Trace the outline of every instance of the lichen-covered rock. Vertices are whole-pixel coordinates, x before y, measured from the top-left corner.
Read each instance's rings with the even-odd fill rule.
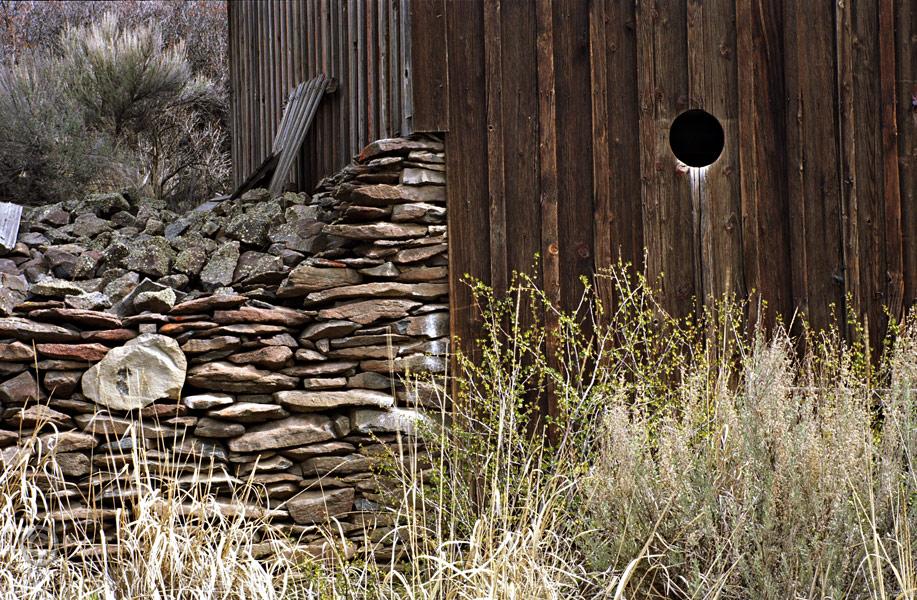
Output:
[[[132,410],[144,407],[161,398],[179,400],[188,364],[176,341],[171,338],[155,334],[144,334],[111,351],[98,363],[87,371],[82,380],[83,394],[98,404],[116,410]]]
[[[93,292],[88,294],[72,295],[65,296],[64,301],[65,305],[69,308],[85,310],[103,310],[112,306],[111,300],[103,292]]]
[[[187,275],[191,277],[195,277],[199,275],[207,261],[208,254],[205,248],[201,246],[191,246],[178,253],[174,261],[174,269],[179,272]]]
[[[136,272],[128,271],[116,276],[112,277],[104,287],[102,291],[111,302],[119,302],[133,291],[137,287],[140,282],[140,277]]]
[[[280,257],[261,252],[251,251],[247,251],[241,254],[235,271],[233,281],[239,281],[248,280],[264,276],[270,274],[276,274],[275,282],[283,278],[284,265]]]
[[[229,238],[251,245],[264,245],[267,241],[268,231],[272,223],[280,219],[283,214],[279,203],[275,201],[263,201],[248,207],[245,211],[230,218],[224,227],[224,231]]]
[[[311,253],[323,250],[327,244],[327,240],[322,232],[325,224],[314,219],[301,218],[283,223],[276,224],[270,228],[268,235],[270,241],[276,243],[282,243],[287,249],[303,253]]]
[[[70,227],[70,231],[75,235],[79,237],[90,238],[94,238],[104,232],[111,230],[111,222],[100,218],[95,213],[86,213],[78,216]]]
[[[200,281],[206,289],[212,290],[231,285],[240,255],[240,245],[238,241],[232,241],[224,244],[213,254],[200,274]]]
[[[174,257],[174,253],[167,239],[161,236],[152,236],[145,239],[139,240],[135,243],[130,245],[130,250],[127,260],[127,265],[140,273],[153,278],[159,278],[169,274]]]
[[[74,203],[72,207],[72,212],[79,215],[91,213],[98,217],[109,217],[120,211],[129,211],[131,207],[127,199],[120,193],[97,193],[89,195],[83,199]]]
[[[173,307],[176,301],[176,295],[173,289],[166,288],[161,290],[140,292],[134,299],[133,304],[134,308],[139,312],[148,311],[158,313],[166,313]]]
[[[98,290],[94,289],[96,282],[79,282],[60,279],[48,276],[43,276],[36,281],[29,287],[29,292],[34,295],[55,298],[62,298],[68,295],[77,295]]]
[[[15,306],[26,300],[28,295],[29,285],[25,277],[21,275],[14,275],[0,272],[0,316],[11,314]]]

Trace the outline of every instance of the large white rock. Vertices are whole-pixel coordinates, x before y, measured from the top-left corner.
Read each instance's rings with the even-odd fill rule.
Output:
[[[120,347],[112,349],[102,360],[87,371],[82,378],[83,394],[98,404],[116,410],[132,410],[142,408],[161,398],[179,400],[187,369],[187,361],[175,339],[156,334],[143,334]]]

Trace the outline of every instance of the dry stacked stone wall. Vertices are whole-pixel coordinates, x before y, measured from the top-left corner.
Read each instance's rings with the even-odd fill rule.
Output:
[[[37,447],[53,453],[61,478],[47,483],[70,507],[51,516],[63,525],[71,521],[93,521],[110,538],[114,508],[137,493],[129,476],[132,451],[141,445],[148,464],[184,463],[179,483],[209,485],[229,506],[230,488],[252,480],[265,494],[247,508],[252,516],[264,516],[304,544],[320,542],[316,525],[332,517],[339,519],[354,551],[368,548],[365,523],[389,520],[377,470],[386,444],[412,437],[436,407],[436,382],[404,386],[406,373],[444,373],[449,336],[444,156],[441,142],[431,138],[381,140],[369,145],[351,165],[322,184],[312,196],[289,193],[273,198],[263,190],[251,191],[238,200],[206,204],[184,217],[125,194],[100,194],[78,201],[28,210],[15,247],[0,253],[0,454],[6,463]]]

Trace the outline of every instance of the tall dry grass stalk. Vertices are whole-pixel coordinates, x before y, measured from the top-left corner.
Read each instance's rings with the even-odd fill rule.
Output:
[[[678,320],[665,316],[646,281],[614,271],[603,275],[614,290],[614,308],[585,299],[576,315],[557,314],[533,283],[521,277],[503,299],[476,285],[488,334],[477,343],[482,358],[474,364],[461,358],[459,396],[441,395],[442,419],[422,433],[427,451],[418,455],[412,442],[393,448],[390,464],[378,474],[391,490],[391,526],[367,537],[395,545],[395,553],[353,560],[306,561],[292,553],[272,562],[257,558],[265,540],[285,544],[265,523],[222,511],[207,488],[170,485],[169,472],[150,475],[151,464],[138,451],[130,467],[130,494],[120,506],[115,546],[97,561],[75,560],[96,532],[74,530],[68,541],[41,535],[56,501],[41,483],[51,461],[41,455],[8,460],[0,481],[0,587],[8,598],[206,598],[615,599],[824,599],[912,600],[917,597],[917,475],[914,458],[917,447],[917,313],[896,329],[882,363],[876,366],[862,344],[844,342],[838,334],[806,332],[802,341],[781,330],[748,338],[742,307],[726,302],[702,317]],[[549,420],[533,408],[548,387],[557,394],[559,413]],[[549,340],[561,353],[549,362],[542,349]],[[333,523],[326,530],[330,546],[342,541]],[[547,428],[557,434],[549,445],[536,433]],[[545,331],[544,321],[559,322],[559,331]]]

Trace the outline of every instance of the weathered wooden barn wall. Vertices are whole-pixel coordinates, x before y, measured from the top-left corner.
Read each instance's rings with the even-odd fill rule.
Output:
[[[324,102],[295,173],[295,187],[304,188],[345,163],[367,141],[407,130],[446,132],[454,334],[469,342],[477,332],[469,289],[459,281],[466,272],[503,288],[514,269],[528,270],[540,253],[536,277],[558,303],[570,308],[580,296],[578,277],[622,259],[663,278],[664,303],[674,313],[685,314],[727,291],[767,301],[770,315],[802,312],[817,327],[851,307],[868,316],[875,340],[885,327],[885,306],[898,316],[917,299],[917,6],[912,0],[859,0],[852,2],[772,0],[273,0],[230,3],[231,71],[233,94],[233,157],[239,179],[264,156],[288,90],[298,81],[322,71],[338,79],[339,91]],[[668,149],[671,120],[688,108],[703,108],[720,118],[727,144],[721,159],[703,171],[684,169]]]
[[[311,189],[322,177],[333,173],[348,163],[354,154],[372,140],[399,135],[411,129],[410,60],[406,0],[234,0],[228,3],[229,19],[232,153],[234,176],[237,185],[261,162],[268,152],[286,100],[291,90],[300,82],[322,73],[337,80],[337,91],[323,100],[291,176],[293,189]]]
[[[542,255],[536,275],[552,297],[568,308],[580,297],[579,274],[588,274],[621,258],[645,269],[652,279],[663,273],[664,305],[681,315],[726,292],[765,298],[771,314],[792,315],[798,307],[816,327],[829,324],[832,304],[843,315],[848,294],[878,334],[885,326],[884,306],[897,315],[914,302],[917,282],[917,86],[917,4],[910,0],[863,0],[855,2],[756,0],[538,0],[531,2],[430,0],[422,18],[416,15],[412,27],[445,29],[445,44],[415,54],[414,69],[424,60],[447,64],[448,82],[439,114],[448,114],[446,142],[455,333],[468,342],[477,332],[469,290],[457,280],[467,272],[503,288],[512,269],[529,270],[536,252]],[[720,118],[727,144],[719,161],[702,171],[682,167],[669,149],[668,136],[671,120],[688,108],[703,108]]]

